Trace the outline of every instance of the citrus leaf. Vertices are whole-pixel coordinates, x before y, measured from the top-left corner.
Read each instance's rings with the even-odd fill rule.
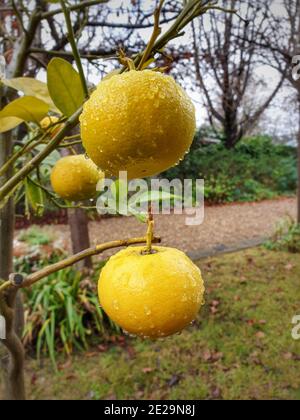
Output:
[[[7,105],[4,109],[0,111],[0,118],[11,117],[15,117],[20,119],[23,121],[28,121],[39,123],[47,114],[49,110],[49,105],[37,98],[29,96],[24,96],[13,101]]]
[[[143,223],[147,223],[148,215],[145,213],[139,213],[134,210],[130,208],[128,209],[130,214],[134,216],[139,222]]]
[[[48,65],[47,74],[49,92],[53,101],[57,107],[65,116],[69,117],[75,113],[82,105],[85,97],[80,78],[78,72],[74,69],[70,63],[63,59],[59,58],[53,58]]]
[[[136,202],[132,204],[138,203],[143,204],[143,203],[152,202],[161,202],[170,200],[175,199],[182,200],[182,196],[172,194],[164,191],[153,191],[149,192],[146,192],[138,196]]]
[[[1,82],[6,86],[16,90],[23,92],[27,96],[33,96],[47,103],[52,111],[56,112],[58,111],[51,98],[49,93],[47,84],[33,78],[25,77],[18,77],[20,78],[6,79],[2,79]]]
[[[24,121],[20,119],[15,117],[3,117],[5,118],[0,118],[0,133],[3,133],[11,130],[15,128],[23,122]]]
[[[27,204],[26,206],[28,214],[29,212],[29,207],[33,210],[36,215],[40,216],[43,214],[44,210],[44,194],[41,188],[40,188],[35,184],[32,181],[28,176],[25,181],[25,191]]]

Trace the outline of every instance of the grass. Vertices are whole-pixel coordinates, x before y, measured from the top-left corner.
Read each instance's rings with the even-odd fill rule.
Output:
[[[207,292],[206,304],[196,323],[181,334],[161,341],[153,342],[121,337],[111,337],[109,342],[83,354],[78,354],[68,361],[61,359],[58,373],[54,375],[49,359],[44,360],[41,366],[34,360],[27,360],[27,382],[30,398],[35,399],[204,399],[300,399],[300,341],[294,341],[291,336],[293,315],[300,314],[300,255],[270,251],[260,248],[209,259],[199,262],[206,280]]]
[[[52,240],[51,236],[47,233],[42,231],[38,226],[33,226],[28,229],[23,231],[19,236],[19,241],[24,242],[25,242],[29,245],[34,246],[44,245],[48,245],[50,244]]]

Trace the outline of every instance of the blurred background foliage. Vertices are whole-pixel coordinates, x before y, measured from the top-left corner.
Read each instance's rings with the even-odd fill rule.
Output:
[[[287,145],[273,143],[272,138],[263,135],[245,138],[232,150],[226,148],[221,139],[219,143],[205,144],[206,134],[211,132],[205,127],[197,133],[191,151],[180,164],[162,175],[170,179],[204,178],[205,182],[205,198],[207,203],[214,204],[219,203],[255,201],[274,198],[279,196],[292,195],[296,193],[297,183],[297,153],[295,148]],[[223,138],[220,133],[219,138]]]

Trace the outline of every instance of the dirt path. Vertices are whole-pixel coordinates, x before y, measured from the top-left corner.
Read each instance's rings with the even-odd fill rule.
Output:
[[[161,235],[164,245],[177,247],[193,255],[210,252],[221,251],[225,248],[232,247],[240,243],[255,242],[270,236],[279,220],[288,214],[294,217],[296,216],[296,198],[267,201],[257,203],[251,203],[206,207],[204,223],[199,226],[185,226],[186,215],[156,216],[156,234]],[[113,218],[90,223],[91,237],[93,244],[100,243],[112,240],[144,235],[145,227],[134,218]],[[69,248],[70,243],[68,226],[60,225],[44,227],[42,229],[51,233],[60,242],[62,247]]]

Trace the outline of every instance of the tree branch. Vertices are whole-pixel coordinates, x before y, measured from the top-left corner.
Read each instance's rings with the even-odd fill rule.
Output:
[[[89,92],[82,64],[75,37],[71,20],[70,13],[69,9],[66,7],[65,0],[60,0],[61,6],[64,14],[68,32],[68,39],[70,43],[75,61],[78,69],[82,86],[85,96],[86,100],[89,96]]]
[[[70,131],[73,128],[77,125],[79,121],[79,117],[82,111],[81,107],[78,111],[65,122],[64,126],[54,137],[50,143],[18,172],[3,185],[0,189],[0,203],[10,192],[14,188],[32,172],[51,152],[55,150],[60,143]]]
[[[87,24],[88,27],[112,28],[121,29],[128,29],[132,30],[133,29],[144,29],[151,28],[153,27],[153,23],[146,23],[148,24],[142,23],[137,23],[133,24],[129,23],[121,23],[105,22],[89,21]],[[171,17],[173,18],[163,19],[160,21],[160,25],[166,24],[172,22],[177,17]]]
[[[99,255],[108,250],[123,247],[147,243],[147,237],[141,237],[139,238],[134,238],[123,240],[119,240],[113,241],[103,244],[97,246],[86,250],[67,258],[59,262],[49,266],[35,273],[33,273],[28,276],[21,283],[20,279],[21,275],[11,275],[11,279],[0,286],[0,297],[3,292],[9,288],[13,287],[18,288],[26,288],[31,286],[36,283],[40,280],[54,273],[71,266],[89,257]],[[155,236],[152,241],[154,243],[161,243],[161,238]],[[19,281],[16,283],[14,279],[17,277]]]
[[[117,55],[115,50],[107,51],[103,50],[86,52],[81,50],[79,50],[80,58],[85,59],[92,61],[93,60],[97,60],[103,58],[113,57]],[[64,57],[69,58],[73,57],[73,53],[70,51],[62,51],[50,50],[48,51],[41,48],[31,48],[28,53],[41,54],[48,55],[56,57]]]
[[[89,0],[85,1],[82,1],[81,3],[71,6],[68,8],[70,11],[83,10],[91,6],[100,4],[105,3],[106,3],[110,0]],[[63,10],[61,9],[56,9],[51,11],[50,11],[43,13],[42,13],[41,17],[42,19],[46,19],[55,15],[63,13]]]

